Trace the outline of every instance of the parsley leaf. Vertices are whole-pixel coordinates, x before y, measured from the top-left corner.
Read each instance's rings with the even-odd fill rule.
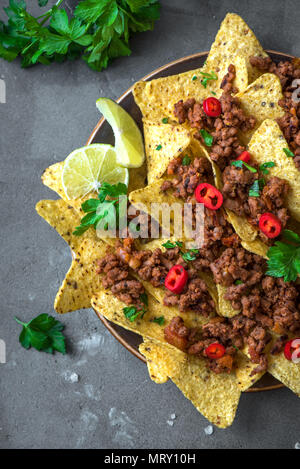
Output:
[[[158,145],[157,145],[155,149],[158,151],[162,149],[162,145],[160,144]]]
[[[260,193],[265,184],[265,183],[264,179],[256,179],[249,190],[249,196],[252,197],[259,197],[260,195]]]
[[[183,259],[183,260],[187,262],[196,260],[197,256],[194,254],[198,254],[200,252],[196,249],[192,249],[186,252],[181,252],[181,256]]]
[[[160,326],[164,325],[165,321],[165,320],[164,316],[160,316],[160,317],[155,318],[154,317],[153,322],[159,324]]]
[[[242,168],[244,166],[250,171],[253,173],[255,173],[258,171],[253,167],[251,166],[247,163],[241,160],[235,160],[231,162],[231,165],[235,167]]]
[[[132,33],[152,30],[155,22],[160,17],[160,4],[158,0],[84,0],[77,2],[73,17],[69,18],[65,9],[60,7],[66,0],[57,0],[56,4],[42,15],[35,17],[27,11],[25,0],[9,0],[9,6],[4,9],[8,19],[7,23],[0,21],[0,57],[10,62],[19,56],[22,60],[22,67],[28,67],[39,63],[48,64],[65,60],[73,60],[81,57],[93,70],[100,71],[108,66],[111,60],[121,56],[127,56],[131,54],[129,39]],[[39,6],[43,7],[49,2],[46,0],[38,0]]]
[[[201,81],[201,83],[206,89],[208,81],[215,80],[219,79],[213,70],[211,73],[200,72],[200,74],[204,77]]]
[[[191,162],[191,158],[187,155],[185,155],[182,160],[182,165],[185,166],[189,165]]]
[[[300,271],[300,236],[296,233],[290,230],[284,230],[282,234],[284,239],[291,243],[289,244],[278,241],[276,241],[274,246],[269,249],[267,254],[268,258],[268,270],[265,274],[275,277],[283,277],[285,282],[291,281],[295,281]]]
[[[162,119],[162,123],[167,124],[168,124],[168,117],[166,117]]]
[[[234,285],[240,285],[244,283],[240,280],[238,279],[237,279],[234,283],[236,284]]]
[[[269,170],[266,168],[270,168],[275,166],[275,162],[271,161],[263,163],[259,166],[259,170],[264,174],[266,175],[269,174]]]
[[[144,306],[142,309],[137,309],[137,307],[135,306],[131,306],[125,307],[123,308],[123,312],[125,316],[130,322],[134,322],[139,316],[142,318],[147,310],[148,304],[148,297],[146,293],[144,293],[140,295],[140,299]]]
[[[53,317],[45,313],[43,313],[27,323],[24,323],[15,317],[14,319],[23,327],[22,331],[19,337],[19,341],[26,350],[32,347],[39,351],[43,351],[51,354],[55,351],[65,354],[66,353],[65,338],[62,333],[64,325]]]
[[[172,243],[169,239],[168,241],[162,244],[162,246],[166,248],[167,249],[171,249],[177,247],[181,247],[183,246],[183,242],[177,241],[174,243]]]
[[[108,224],[113,227],[117,226],[119,218],[119,197],[125,196],[127,193],[127,188],[126,184],[120,183],[113,185],[107,183],[103,183],[98,194],[98,199],[87,199],[81,206],[82,209],[86,214],[81,220],[80,226],[76,227],[73,234],[80,237],[88,228],[92,226],[96,229],[99,222],[105,218]]]
[[[211,147],[213,143],[213,136],[208,132],[204,129],[200,129],[200,133],[203,139],[206,146]]]
[[[283,150],[288,157],[295,157],[295,154],[288,148],[283,148]]]

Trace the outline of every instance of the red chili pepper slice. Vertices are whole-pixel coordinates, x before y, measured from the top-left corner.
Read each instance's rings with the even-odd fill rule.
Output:
[[[170,270],[167,275],[165,279],[165,287],[172,292],[176,294],[180,294],[183,290],[185,285],[186,285],[188,278],[188,274],[186,270],[180,265],[174,265]]]
[[[290,340],[285,344],[284,353],[286,359],[295,363],[299,363],[300,361],[300,338],[296,338]]]
[[[205,349],[205,353],[208,358],[214,359],[218,359],[224,356],[225,352],[226,351],[224,346],[222,344],[218,343],[212,343],[214,344],[211,344]]]
[[[209,97],[203,101],[203,109],[206,114],[207,115],[211,117],[218,117],[221,113],[222,112],[221,103],[218,99],[213,97]]]
[[[281,222],[274,214],[267,212],[263,214],[262,214],[259,220],[259,227],[262,232],[269,238],[273,238],[277,237],[281,233],[282,227]]]
[[[202,203],[208,208],[213,210],[217,210],[218,209],[222,206],[223,202],[223,196],[221,192],[215,187],[212,185],[208,183],[201,183],[196,187],[195,192],[195,196],[196,200],[200,203]]]
[[[237,158],[237,160],[241,160],[245,162],[245,163],[249,163],[251,158],[251,154],[247,151],[243,151]]]

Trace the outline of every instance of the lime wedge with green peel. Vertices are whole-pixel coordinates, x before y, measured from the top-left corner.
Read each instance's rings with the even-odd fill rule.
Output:
[[[123,183],[128,184],[129,176],[127,169],[119,166],[116,159],[116,151],[111,145],[103,144],[92,144],[73,151],[65,160],[62,175],[62,183],[66,196],[70,199],[82,198],[90,192],[99,190],[103,182],[111,184]]]
[[[128,168],[135,168],[139,167],[143,164],[145,157],[142,135],[137,125],[133,119],[121,106],[110,99],[106,98],[99,98],[96,103],[97,107],[102,114],[111,126],[113,130],[115,138],[115,147],[117,155],[117,161],[119,165]]]

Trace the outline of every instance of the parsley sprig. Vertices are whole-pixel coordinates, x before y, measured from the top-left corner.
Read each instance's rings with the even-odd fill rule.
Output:
[[[181,256],[183,259],[183,260],[187,262],[196,260],[197,256],[195,255],[199,253],[199,250],[197,249],[191,249],[185,252],[180,249],[179,251]],[[183,245],[183,243],[179,241],[175,241],[175,243],[173,243],[169,240],[161,245],[168,249],[172,249],[177,247],[181,248]]]
[[[126,307],[123,308],[123,312],[126,318],[131,322],[133,322],[139,317],[142,319],[147,310],[148,306],[148,297],[146,293],[144,293],[140,295],[140,299],[144,306],[140,309],[133,305]]]
[[[98,222],[105,218],[110,224],[110,226],[117,226],[119,218],[119,197],[127,194],[127,188],[126,184],[120,183],[113,185],[107,183],[103,183],[98,194],[98,199],[91,198],[85,201],[81,206],[82,210],[87,214],[82,218],[79,226],[75,228],[73,235],[80,236],[92,226],[96,229]]]
[[[200,72],[200,76],[201,74],[203,78],[201,81],[201,84],[205,87],[203,88],[207,88],[207,85],[208,81],[215,80],[219,79],[218,78],[215,72],[213,71],[210,72],[212,73]]]
[[[275,166],[276,165],[275,162],[271,161],[263,163],[259,167],[259,169],[262,173],[266,175],[270,173],[269,172],[268,168],[271,168]]]
[[[17,323],[23,326],[22,332],[19,337],[19,341],[26,350],[32,347],[39,351],[43,351],[51,354],[55,351],[65,354],[66,353],[65,338],[62,332],[64,325],[53,317],[45,313],[38,316],[26,324],[15,317]]]
[[[23,67],[28,67],[38,63],[47,64],[76,59],[80,57],[94,70],[99,71],[107,67],[111,60],[121,56],[127,56],[131,54],[129,39],[132,33],[145,31],[153,29],[154,22],[159,18],[160,5],[158,0],[83,0],[78,3],[70,20],[65,9],[60,7],[66,0],[58,0],[54,6],[43,14],[37,17],[28,13],[25,0],[9,0],[9,5],[4,10],[8,18],[7,24],[0,20],[0,57],[10,62],[20,56]],[[38,0],[41,7],[47,5],[48,0]]]
[[[252,197],[259,197],[263,188],[265,185],[265,180],[262,178],[254,181],[249,190],[249,196]]]
[[[283,236],[289,243],[285,243],[280,241],[276,241],[274,246],[270,247],[267,254],[268,258],[268,268],[266,275],[274,277],[283,277],[284,282],[295,281],[300,271],[300,238],[298,234],[290,230],[284,230]]]
[[[209,132],[204,129],[200,129],[200,133],[203,139],[206,146],[211,147],[213,143],[213,137]]]
[[[295,154],[288,148],[283,148],[283,150],[286,155],[286,156],[291,157],[295,157]]]
[[[244,165],[250,172],[255,173],[257,172],[257,169],[251,166],[247,163],[242,160],[235,160],[231,162],[231,165],[235,167],[242,168]]]

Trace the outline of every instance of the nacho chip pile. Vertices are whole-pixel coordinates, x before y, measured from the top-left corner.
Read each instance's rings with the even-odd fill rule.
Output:
[[[277,104],[282,95],[279,79],[273,74],[260,74],[250,63],[249,59],[252,55],[263,57],[267,55],[252,31],[238,15],[228,14],[222,24],[203,67],[199,69],[172,76],[145,82],[140,80],[133,88],[134,97],[143,115],[144,135],[147,163],[141,168],[130,170],[129,201],[138,208],[141,203],[145,211],[150,213],[150,202],[173,204],[179,200],[160,190],[170,161],[187,153],[193,158],[200,155],[210,160],[209,152],[193,135],[193,129],[175,122],[173,113],[174,103],[191,98],[202,100],[214,93],[217,97],[221,95],[220,82],[230,64],[236,65],[235,86],[239,89],[238,97],[245,112],[256,117],[256,127],[252,132],[241,136],[259,164],[276,159],[276,167],[272,169],[272,175],[284,175],[293,189],[287,201],[290,211],[296,220],[300,221],[299,193],[300,173],[293,165],[293,160],[281,157],[282,148],[287,145],[275,119],[282,116],[282,110]],[[143,342],[140,346],[140,351],[146,358],[150,378],[157,383],[164,383],[170,378],[202,414],[214,424],[221,428],[227,428],[233,422],[241,393],[245,391],[261,378],[263,373],[252,374],[255,366],[247,356],[247,351],[238,353],[237,366],[232,374],[215,374],[207,369],[205,359],[189,355],[168,344],[164,337],[164,328],[152,319],[163,315],[166,326],[174,317],[181,315],[188,327],[199,326],[209,320],[194,313],[179,313],[178,308],[164,306],[162,289],[153,287],[149,282],[143,282],[149,301],[146,313],[132,322],[124,316],[123,309],[125,305],[110,292],[103,289],[100,276],[97,272],[97,261],[105,256],[108,249],[113,252],[115,240],[98,238],[95,230],[89,229],[80,238],[73,235],[75,227],[79,225],[82,214],[81,204],[84,200],[67,200],[61,182],[63,162],[52,165],[42,175],[43,183],[62,197],[57,200],[41,200],[36,207],[37,212],[66,240],[72,252],[72,263],[57,294],[54,305],[56,311],[60,314],[91,306],[99,313],[111,321],[142,336]],[[300,396],[300,366],[286,360],[282,354],[274,356],[270,354],[270,373]],[[257,231],[245,220],[227,210],[227,218],[241,239],[244,248],[265,257],[268,248],[257,236]],[[215,285],[211,276],[202,274],[211,296],[215,300],[216,312],[212,312],[229,318],[239,314],[224,297],[226,289],[219,285]],[[222,185],[217,166],[211,163],[217,187]],[[218,70],[217,79],[209,79],[205,88],[201,81],[207,74],[212,78],[214,70]],[[146,247],[153,250],[164,242],[160,239],[148,243]],[[163,226],[161,215],[157,220]]]

